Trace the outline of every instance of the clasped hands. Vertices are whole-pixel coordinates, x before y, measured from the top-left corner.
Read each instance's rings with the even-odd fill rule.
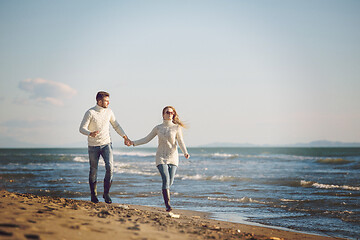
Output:
[[[129,140],[127,136],[124,136],[124,144],[127,146],[132,146],[134,144],[132,140],[131,142],[130,138]]]
[[[124,138],[124,144],[127,146],[132,146],[134,144],[126,135],[122,138]],[[89,136],[95,138],[99,133],[99,131],[94,131],[90,133]]]

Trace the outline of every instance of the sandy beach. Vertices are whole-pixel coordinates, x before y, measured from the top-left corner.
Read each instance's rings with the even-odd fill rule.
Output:
[[[275,240],[282,239],[325,239],[336,239],[328,237],[275,229],[209,219],[209,215],[205,213],[182,210],[174,210],[174,213],[179,214],[180,218],[172,218],[161,208],[143,206],[99,203],[95,205],[89,201],[84,201],[61,198],[15,193],[2,190],[0,194],[0,239],[125,239],[139,239],[143,240],[160,239],[257,239],[271,239]]]

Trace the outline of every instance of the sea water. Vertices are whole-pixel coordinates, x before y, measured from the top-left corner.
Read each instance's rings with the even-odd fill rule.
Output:
[[[210,212],[215,219],[239,222],[247,222],[290,229],[305,232],[329,236],[356,239],[360,237],[360,148],[189,148],[190,160],[180,156],[179,166],[171,192],[171,201],[173,208]],[[0,149],[0,187],[12,191],[85,200],[90,200],[88,181],[89,167],[87,149]],[[111,194],[114,203],[120,203],[164,207],[161,192],[161,178],[155,165],[155,148],[131,148],[114,148],[114,173]],[[101,192],[103,192],[104,164],[101,158],[99,163],[98,180],[99,199],[103,201]]]

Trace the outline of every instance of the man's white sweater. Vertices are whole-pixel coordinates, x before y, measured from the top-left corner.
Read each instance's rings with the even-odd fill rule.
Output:
[[[79,129],[81,133],[88,136],[88,146],[99,146],[111,143],[110,128],[110,123],[115,130],[120,136],[124,137],[125,133],[119,124],[116,120],[114,114],[110,108],[104,108],[97,105],[95,107],[91,108],[86,112],[82,121]],[[90,133],[95,131],[100,131],[96,137],[90,137]]]
[[[155,126],[153,130],[146,137],[136,141],[134,141],[134,146],[145,144],[152,140],[156,136],[158,136],[158,147],[156,155],[156,166],[160,164],[172,164],[178,166],[179,160],[178,154],[177,145],[178,144],[183,153],[186,154],[188,153],[185,145],[183,139],[181,127],[177,124],[173,124],[171,120],[164,120],[162,124]]]

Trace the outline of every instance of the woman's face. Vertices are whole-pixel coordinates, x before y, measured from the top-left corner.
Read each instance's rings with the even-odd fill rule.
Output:
[[[169,108],[167,108],[164,112],[163,119],[166,120],[172,120],[174,116],[174,112],[173,109]]]

